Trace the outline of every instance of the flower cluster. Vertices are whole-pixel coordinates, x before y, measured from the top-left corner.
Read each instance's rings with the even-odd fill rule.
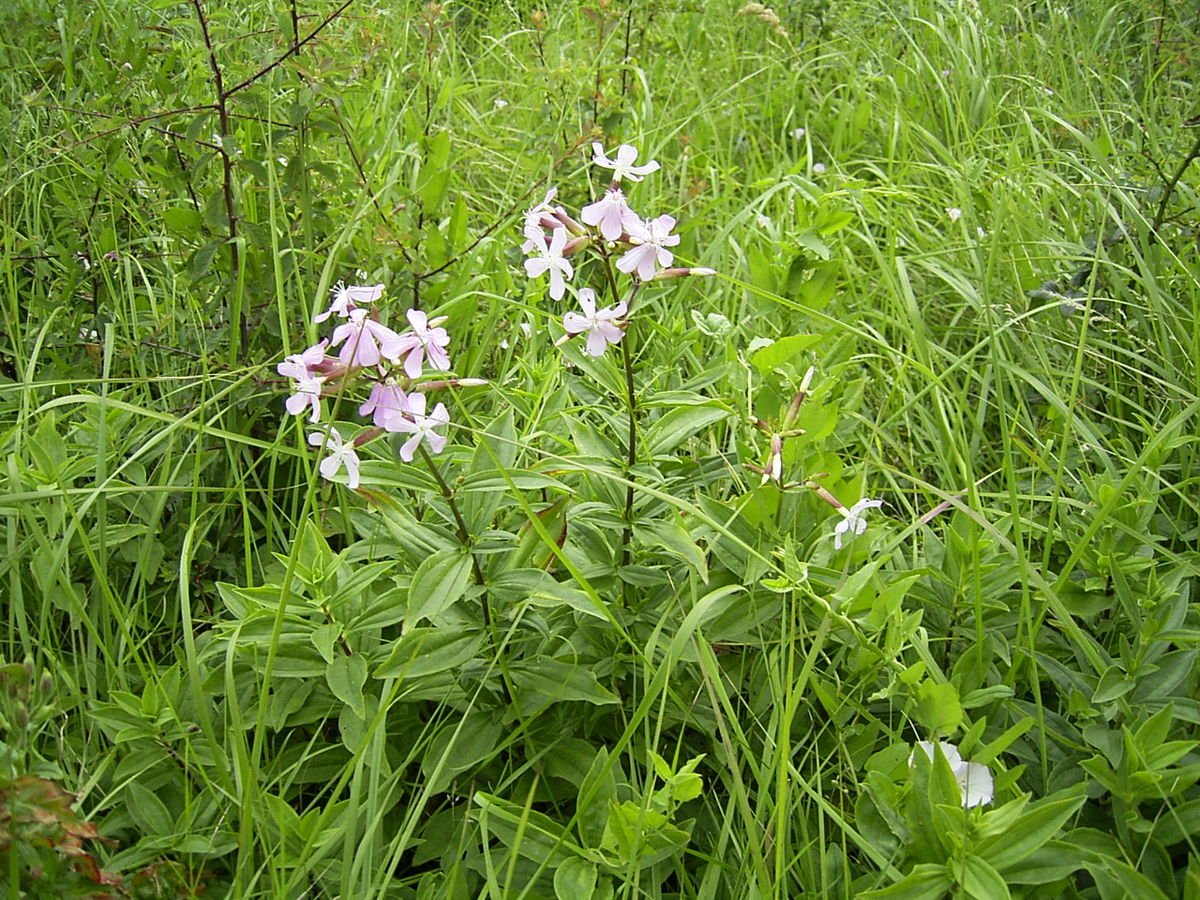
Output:
[[[358,488],[360,461],[355,449],[387,432],[410,435],[398,452],[405,463],[412,460],[422,442],[433,454],[442,451],[448,438],[437,430],[450,424],[445,404],[438,402],[430,412],[424,392],[438,387],[479,385],[485,382],[473,379],[420,380],[427,368],[439,372],[449,372],[451,364],[447,349],[451,338],[443,326],[446,317],[428,318],[424,312],[412,308],[405,313],[409,329],[398,333],[381,322],[374,304],[383,296],[384,285],[350,286],[340,283],[335,287],[329,308],[313,318],[317,324],[336,316],[340,321],[329,338],[287,358],[276,367],[279,374],[291,380],[291,394],[284,403],[288,413],[296,416],[308,411],[311,424],[322,421],[322,399],[339,395],[354,381],[371,381],[369,396],[359,409],[360,415],[371,416],[374,426],[347,440],[334,426],[308,434],[309,445],[323,448],[326,453],[318,469],[330,481],[344,466],[349,488]]]
[[[619,145],[613,159],[607,156],[601,143],[594,143],[593,163],[612,172],[610,183],[603,196],[581,209],[578,221],[554,201],[558,193],[552,188],[542,201],[526,212],[523,224],[524,242],[521,249],[531,257],[524,262],[529,278],[549,277],[549,297],[561,301],[576,270],[569,257],[589,248],[607,261],[617,254],[616,269],[631,276],[637,285],[651,280],[694,275],[712,275],[714,270],[701,268],[671,268],[675,256],[669,248],[679,245],[680,237],[672,233],[677,219],[666,214],[644,220],[627,205],[621,182],[637,182],[660,168],[656,160],[637,165],[638,150],[629,144]],[[608,347],[622,341],[629,302],[615,297],[613,306],[597,309],[595,290],[583,288],[576,292],[581,312],[567,312],[562,320],[567,339],[586,334],[586,353],[600,357]]]

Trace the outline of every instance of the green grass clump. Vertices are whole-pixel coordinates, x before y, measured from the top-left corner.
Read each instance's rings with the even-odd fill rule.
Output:
[[[1196,590],[1200,563],[1200,315],[1197,13],[1192,4],[938,2],[647,3],[120,2],[11,0],[0,13],[0,247],[0,882],[14,896],[459,897],[1200,897],[1200,766]],[[365,388],[339,381],[318,427],[286,414],[277,363],[330,333],[311,321],[341,282],[387,285],[379,311],[397,329],[413,306],[446,319],[456,380],[429,400],[450,407],[447,449],[403,463],[390,436],[360,446],[362,486],[322,479],[307,432],[357,434]],[[639,287],[621,345],[594,359],[560,324],[584,285],[614,304],[606,258],[580,251],[569,297],[557,302],[523,268],[521,216],[552,187],[573,215],[605,190],[609,173],[593,165],[591,143],[633,145],[662,169],[624,188],[639,214],[677,218],[676,264],[718,272]],[[858,535],[836,509],[879,498]]]

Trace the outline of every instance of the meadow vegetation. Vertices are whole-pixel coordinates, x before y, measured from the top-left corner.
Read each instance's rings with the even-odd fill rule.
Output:
[[[1200,898],[1200,613],[1191,595],[1200,573],[1200,11],[1186,0],[899,0],[487,2],[386,0],[5,0],[0,18],[0,616],[0,882],[7,897],[680,898]],[[382,327],[391,383],[350,344]],[[619,185],[638,217],[593,207],[631,156],[638,154]],[[300,357],[339,328],[342,343]]]

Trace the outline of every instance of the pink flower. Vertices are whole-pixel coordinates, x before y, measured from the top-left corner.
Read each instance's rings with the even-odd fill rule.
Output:
[[[372,303],[379,299],[384,289],[384,284],[379,284],[372,286],[348,286],[340,281],[333,290],[333,299],[329,308],[324,312],[314,317],[314,322],[319,323],[325,321],[334,313],[347,319],[358,304],[367,304]]]
[[[396,427],[388,429],[413,434],[411,438],[402,445],[399,456],[406,462],[410,462],[423,439],[432,453],[440,453],[447,442],[446,436],[437,433],[434,428],[449,425],[449,416],[444,404],[438,403],[429,416],[425,415],[427,399],[423,393],[413,393],[408,396],[408,406],[407,415],[394,417],[392,424]]]
[[[325,378],[306,375],[302,375],[296,378],[296,382],[293,388],[294,393],[285,400],[285,407],[290,415],[300,415],[307,407],[311,406],[310,422],[315,423],[319,421],[320,415],[320,400]]]
[[[618,147],[615,160],[608,159],[600,143],[593,143],[594,163],[599,166],[613,170],[612,182],[617,183],[621,181],[623,177],[635,182],[642,180],[642,177],[660,169],[659,163],[653,160],[643,165],[633,165],[638,155],[638,150],[631,145],[623,144]]]
[[[393,426],[395,418],[408,412],[409,406],[408,396],[395,382],[378,382],[373,386],[367,401],[360,406],[359,413],[365,416],[373,413],[373,422],[376,426],[392,432],[400,430]]]
[[[306,349],[299,354],[290,355],[282,362],[277,365],[277,372],[282,376],[297,379],[301,377],[311,377],[315,371],[319,371],[325,359],[326,340],[321,342]]]
[[[598,226],[604,238],[609,241],[617,241],[625,231],[641,224],[640,220],[627,205],[623,193],[614,189],[606,192],[601,199],[583,208],[581,212],[581,219],[587,225]]]
[[[431,367],[438,370],[445,371],[450,369],[450,359],[444,348],[449,344],[450,338],[446,330],[439,325],[447,320],[442,316],[429,321],[424,312],[417,310],[409,310],[406,315],[413,331],[403,333],[400,337],[402,344],[396,357],[406,355],[404,366],[406,374],[413,379],[421,376],[423,359],[427,357]]]
[[[345,466],[350,489],[355,490],[359,487],[359,459],[355,451],[353,440],[344,442],[338,430],[331,426],[327,435],[317,432],[308,434],[308,442],[311,446],[318,447],[324,445],[329,453],[319,464],[319,471],[324,478],[332,481],[341,467]]]
[[[339,354],[340,362],[348,368],[356,366],[367,367],[377,365],[381,359],[398,359],[403,345],[401,337],[392,330],[368,317],[366,309],[355,309],[350,311],[348,321],[338,326],[332,336],[332,345],[344,344]]]
[[[617,264],[618,269],[627,273],[636,271],[637,277],[642,281],[647,281],[653,278],[656,272],[656,263],[663,268],[669,267],[673,260],[673,255],[666,247],[679,245],[680,236],[669,234],[677,221],[670,215],[662,215],[655,219],[629,227],[629,237],[634,246],[621,257]]]
[[[570,262],[563,258],[563,252],[567,239],[567,232],[565,228],[555,228],[548,246],[544,235],[539,231],[526,231],[527,245],[538,252],[538,256],[524,261],[527,274],[531,279],[549,272],[550,282],[549,294],[552,299],[561,299],[565,291],[565,279],[570,279],[573,275],[573,268]]]
[[[579,302],[584,315],[569,311],[563,318],[563,325],[568,334],[572,336],[587,332],[586,352],[593,357],[601,356],[609,344],[618,344],[625,333],[616,323],[627,312],[627,304],[623,301],[616,306],[597,311],[595,305],[595,291],[589,288],[584,288],[579,291]]]
[[[277,372],[293,381],[292,394],[285,402],[286,410],[292,415],[299,415],[310,406],[312,411],[310,421],[316,423],[320,417],[320,400],[325,378],[319,371],[325,362],[325,342],[321,342],[298,354],[291,355],[277,365]]]

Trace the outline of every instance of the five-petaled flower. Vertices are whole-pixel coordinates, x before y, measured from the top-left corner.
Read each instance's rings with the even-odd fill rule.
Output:
[[[400,356],[404,346],[400,335],[369,317],[365,309],[350,310],[349,319],[334,330],[331,343],[334,347],[343,343],[338,359],[348,368],[357,366],[366,367],[378,365],[382,359],[395,360]]]
[[[359,487],[359,458],[355,450],[353,440],[344,441],[337,429],[331,426],[327,434],[313,432],[308,435],[308,442],[311,446],[318,447],[324,445],[329,454],[319,463],[319,471],[324,478],[331,481],[344,464],[347,473],[348,485],[353,491]]]
[[[624,232],[641,224],[640,220],[627,205],[623,193],[619,190],[608,190],[599,200],[581,209],[581,219],[585,224],[598,227],[605,240],[612,241],[618,240]]]
[[[381,284],[370,286],[348,286],[340,281],[332,291],[333,297],[330,307],[324,312],[314,317],[314,323],[321,323],[335,313],[342,318],[349,318],[351,312],[361,304],[367,304],[375,302],[382,294],[385,286]]]
[[[605,155],[603,147],[600,143],[593,143],[594,163],[600,167],[613,170],[612,183],[618,183],[624,178],[634,182],[640,181],[645,175],[652,173],[660,168],[659,163],[652,160],[644,165],[633,165],[639,153],[636,148],[627,144],[620,145],[617,149],[616,158],[611,160]]]
[[[549,244],[545,241],[545,235],[536,230],[527,230],[526,235],[531,249],[536,250],[539,255],[525,261],[526,272],[531,279],[549,272],[550,282],[549,294],[552,299],[561,299],[565,292],[565,279],[570,279],[573,275],[573,268],[570,262],[563,257],[563,249],[567,240],[567,232],[565,228],[554,228]]]
[[[413,393],[408,396],[408,409],[406,415],[393,417],[391,430],[413,434],[400,448],[400,457],[406,462],[410,463],[422,440],[426,442],[431,452],[438,453],[444,448],[447,441],[447,437],[436,432],[435,427],[449,425],[449,416],[444,404],[438,403],[429,415],[425,414],[427,399],[423,393]]]
[[[289,414],[298,415],[311,406],[310,422],[316,423],[320,417],[320,400],[325,378],[318,370],[325,360],[325,342],[323,341],[308,348],[301,353],[288,356],[285,360],[277,365],[277,373],[294,381],[292,394],[284,403]]]
[[[841,549],[844,537],[849,533],[852,537],[863,534],[867,526],[865,512],[869,509],[879,508],[883,505],[883,500],[872,500],[863,498],[848,509],[844,507],[838,508],[844,518],[835,527],[835,534],[834,539],[835,549]]]
[[[414,379],[420,377],[422,370],[422,363],[427,357],[430,367],[444,372],[450,369],[450,359],[444,348],[448,346],[450,338],[446,330],[441,325],[446,321],[446,317],[438,317],[430,321],[424,312],[411,309],[405,314],[413,331],[400,334],[402,346],[397,355],[405,357],[404,368],[407,375]]]
[[[979,763],[964,761],[956,747],[949,743],[941,741],[937,743],[950,766],[960,790],[962,803],[965,808],[971,808],[992,802],[994,790],[993,776],[987,766]],[[935,759],[934,743],[927,741],[919,741],[916,746],[925,753],[931,761]]]
[[[669,234],[677,222],[671,215],[661,215],[655,219],[628,226],[630,241],[634,246],[625,253],[617,263],[617,268],[626,273],[635,272],[639,280],[647,281],[655,277],[656,265],[665,269],[670,266],[674,258],[672,253],[666,247],[679,245],[680,236]]]
[[[564,315],[563,325],[568,335],[572,336],[587,332],[586,353],[597,358],[602,355],[609,344],[618,344],[625,333],[617,323],[626,313],[628,307],[623,300],[615,306],[597,311],[595,304],[595,292],[589,288],[584,288],[579,291],[578,299],[584,314],[569,312]]]

